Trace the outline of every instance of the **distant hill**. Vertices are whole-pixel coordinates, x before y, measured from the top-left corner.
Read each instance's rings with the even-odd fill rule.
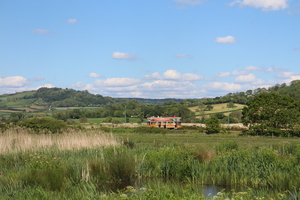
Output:
[[[117,103],[124,102],[134,99],[138,101],[143,104],[153,104],[155,105],[162,104],[166,101],[172,101],[179,102],[184,100],[182,99],[154,99],[132,98],[119,98],[105,97],[101,95],[97,94],[92,94],[87,91],[77,91],[73,89],[51,88],[41,88],[35,91],[26,91],[13,94],[6,94],[0,95],[0,114],[8,114],[14,112],[44,112],[49,111],[49,109],[60,107],[102,107],[113,104]]]
[[[115,98],[106,96],[106,97],[99,94],[92,94],[87,91],[78,91],[73,89],[51,88],[41,88],[35,91],[26,91],[13,94],[6,94],[0,95],[0,114],[8,114],[14,112],[32,112],[36,113],[43,112],[41,113],[48,112],[52,109],[57,108],[61,109],[70,108],[78,108],[82,107],[86,108],[89,107],[89,109],[103,107],[118,103],[126,102],[134,99],[140,103],[144,104],[159,105],[169,105],[173,104],[172,102],[180,103],[189,107],[214,104],[222,104],[231,102],[235,104],[240,104],[245,105],[247,101],[253,98],[254,96],[264,92],[275,92],[281,94],[290,96],[299,101],[300,99],[300,80],[294,80],[289,85],[285,84],[277,84],[267,89],[265,88],[258,88],[254,90],[248,90],[245,92],[230,93],[221,97],[197,99],[178,99],[174,98],[160,99],[128,98]]]

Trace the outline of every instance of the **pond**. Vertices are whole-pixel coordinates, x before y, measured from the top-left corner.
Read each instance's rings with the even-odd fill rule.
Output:
[[[116,192],[119,190],[125,190],[129,186],[131,186],[138,190],[141,188],[149,188],[166,187],[173,188],[174,190],[178,189],[178,191],[182,189],[187,183],[183,183],[179,181],[173,180],[167,180],[160,178],[148,178],[146,179],[141,179],[137,181],[133,182],[108,183],[99,184],[98,187],[99,191],[111,191]],[[218,194],[218,193],[223,192],[229,193],[233,191],[238,192],[246,192],[250,190],[255,194],[259,196],[265,196],[272,197],[276,198],[280,192],[275,190],[264,188],[259,188],[251,189],[245,186],[224,186],[206,185],[202,185],[192,184],[193,189],[206,198],[212,198]],[[288,193],[289,199],[298,199],[300,194],[296,192],[292,192]]]

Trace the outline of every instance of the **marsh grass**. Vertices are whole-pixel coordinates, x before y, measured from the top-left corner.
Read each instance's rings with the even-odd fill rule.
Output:
[[[0,154],[13,153],[39,150],[43,149],[56,148],[59,150],[76,150],[84,148],[91,148],[102,147],[117,146],[121,144],[110,134],[105,133],[97,131],[92,131],[84,132],[74,130],[70,130],[63,134],[31,134],[28,130],[17,128],[14,129],[9,129],[0,134]]]
[[[199,193],[196,185],[215,185],[233,187],[250,187],[255,189],[264,188],[264,193],[259,194],[248,191],[244,192],[220,193],[216,199],[225,199],[232,195],[237,199],[252,199],[258,196],[267,195],[269,191],[292,191],[291,193],[298,195],[300,187],[300,152],[299,145],[294,140],[274,143],[265,146],[248,143],[246,147],[236,142],[238,137],[209,137],[219,140],[215,145],[207,144],[192,144],[171,142],[144,144],[136,142],[132,145],[126,145],[126,142],[120,142],[109,133],[105,133],[95,130],[83,132],[78,130],[56,135],[41,135],[31,134],[22,129],[10,129],[0,135],[1,146],[0,161],[0,199],[118,199],[205,199]],[[135,183],[143,181],[142,185],[109,192],[109,188],[104,188],[106,184],[125,183],[134,186]],[[155,178],[162,180],[162,182],[150,182]],[[168,138],[165,134],[161,135],[155,135]],[[172,184],[171,180],[175,180]]]

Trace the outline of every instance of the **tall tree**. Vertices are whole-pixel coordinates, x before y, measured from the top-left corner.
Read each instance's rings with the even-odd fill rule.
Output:
[[[259,135],[268,135],[283,136],[288,134],[292,134],[296,135],[298,134],[296,129],[299,122],[300,112],[300,102],[296,101],[291,97],[285,95],[281,95],[277,93],[263,93],[256,96],[246,104],[248,105],[244,108],[242,112],[242,121],[244,125],[249,126],[249,133]]]

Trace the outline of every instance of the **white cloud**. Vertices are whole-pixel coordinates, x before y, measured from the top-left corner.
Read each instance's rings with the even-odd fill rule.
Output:
[[[236,4],[240,3],[242,1],[239,0],[234,1],[227,4],[230,6],[234,6]]]
[[[243,71],[233,70],[233,72],[231,74],[234,76],[238,76],[247,74],[248,72],[241,70]]]
[[[136,55],[134,54],[126,53],[118,52],[114,52],[111,57],[111,58],[121,60],[134,60],[136,59]]]
[[[93,78],[100,78],[103,77],[99,74],[95,73],[91,73],[87,76]]]
[[[215,77],[222,78],[232,76],[238,76],[248,74],[248,72],[243,70],[241,71],[235,70],[231,72],[221,72],[215,75]]]
[[[164,78],[167,79],[179,80],[181,78],[181,74],[175,70],[167,70],[164,74]]]
[[[300,75],[294,75],[296,76],[292,76],[288,78],[283,81],[285,83],[290,83],[295,80],[300,80]]]
[[[142,78],[145,80],[157,80],[162,79],[158,72],[155,72],[150,75],[146,75]]]
[[[201,80],[204,78],[202,76],[194,74],[188,73],[182,75],[182,79],[188,81],[194,81]]]
[[[247,66],[249,67],[245,67],[244,70],[249,71],[262,71],[262,68],[254,66]]]
[[[221,72],[217,74],[214,76],[216,77],[222,78],[230,76],[232,74],[229,72]]]
[[[40,34],[47,34],[51,33],[51,31],[42,29],[36,29],[32,31],[33,33]]]
[[[175,2],[184,4],[189,5],[198,5],[202,4],[205,0],[174,0]]]
[[[175,92],[181,91],[181,92],[186,90],[188,91],[192,90],[196,88],[196,85],[188,81],[181,82],[170,80],[155,80],[157,81],[149,82],[141,84],[141,90],[144,91],[151,91],[155,92],[168,91],[177,91]]]
[[[94,86],[97,87],[102,87],[106,86],[111,87],[121,86],[122,87],[131,85],[138,84],[141,82],[139,79],[126,78],[108,78],[110,79],[102,80],[97,80],[94,82]]]
[[[275,67],[271,67],[265,70],[268,72],[282,72],[287,70],[283,68],[281,68]]]
[[[253,82],[257,80],[255,75],[253,74],[249,74],[247,75],[241,75],[237,77],[236,76],[235,82],[242,83],[246,83]]]
[[[37,90],[40,88],[46,87],[47,88],[54,88],[55,86],[51,84],[44,84],[43,86],[39,86],[36,88],[34,89]]]
[[[294,79],[300,76],[300,72],[288,72],[284,71],[286,72],[281,72],[277,73],[276,77],[281,79],[292,80],[296,80]]]
[[[276,10],[284,9],[288,7],[288,3],[287,5],[288,0],[244,0],[240,1],[238,0],[230,3],[231,6],[237,3],[241,5],[242,6],[247,6],[257,8],[262,8],[263,11],[267,11]]]
[[[203,79],[203,77],[199,75],[189,73],[183,74],[182,74],[175,70],[167,70],[164,74],[164,79],[170,80],[187,81],[194,81]]]
[[[230,43],[234,43],[238,41],[232,36],[227,36],[225,37],[220,37],[216,38],[215,42],[218,43],[223,44]]]
[[[204,88],[209,91],[212,90],[212,91],[227,92],[231,92],[238,91],[242,89],[242,86],[239,84],[230,83],[224,82],[212,82],[210,83],[205,85]]]
[[[11,76],[13,77],[0,78],[0,87],[22,87],[28,84],[28,82],[26,78],[19,76]]]
[[[72,24],[76,24],[78,22],[77,19],[70,19],[66,22]]]

